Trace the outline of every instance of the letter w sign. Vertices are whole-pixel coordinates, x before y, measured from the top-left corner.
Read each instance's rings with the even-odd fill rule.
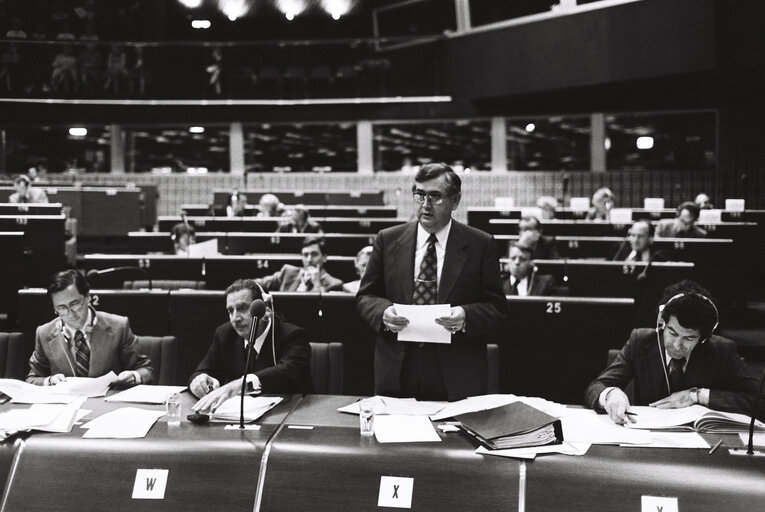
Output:
[[[133,499],[164,499],[168,475],[168,470],[164,469],[137,469],[132,496]]]

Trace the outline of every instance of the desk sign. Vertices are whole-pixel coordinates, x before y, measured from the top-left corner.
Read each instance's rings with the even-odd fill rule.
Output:
[[[641,512],[678,512],[678,499],[674,497],[643,496],[642,496],[641,499]]]
[[[406,508],[410,510],[412,500],[414,479],[407,477],[401,477],[381,476],[379,493],[378,498],[378,507]]]
[[[165,492],[169,470],[163,469],[137,469],[132,496],[133,499],[164,499]]]

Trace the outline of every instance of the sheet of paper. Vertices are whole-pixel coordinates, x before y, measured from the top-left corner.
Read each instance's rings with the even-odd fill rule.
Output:
[[[660,429],[676,427],[692,423],[710,409],[700,405],[693,405],[689,407],[674,409],[660,409],[655,407],[641,406],[631,406],[629,410],[637,414],[634,416],[635,422],[626,424],[627,428],[646,429]]]
[[[753,445],[760,447],[765,447],[765,433],[759,433],[755,432],[753,439]],[[749,439],[749,435],[747,431],[747,433],[739,433],[738,435],[744,445],[744,446],[748,446]]]
[[[195,257],[199,258],[204,257],[210,257],[219,255],[218,242],[218,238],[213,238],[213,239],[202,242],[191,244],[188,250],[189,257]]]
[[[131,407],[124,407],[100,416],[84,425],[87,431],[82,438],[113,438],[117,439],[134,438],[144,438],[157,419],[166,413],[162,410],[150,410]]]
[[[564,439],[568,442],[573,443],[610,444],[649,444],[651,440],[651,433],[644,430],[629,429],[613,423],[607,415],[599,415],[593,410],[580,409],[561,418]]]
[[[95,378],[87,377],[67,377],[65,381],[51,387],[51,391],[56,394],[61,393],[79,395],[90,397],[97,397],[104,396],[108,390],[111,384],[115,382],[119,377],[111,370],[110,372],[100,377]]]
[[[426,416],[386,415],[375,416],[374,431],[375,436],[378,442],[383,443],[424,442],[440,442],[441,439],[429,420]]]
[[[565,441],[561,444],[500,450],[489,450],[484,447],[480,447],[474,452],[478,454],[527,459],[534,459],[537,454],[552,453],[558,453],[568,455],[580,456],[585,454],[591,445],[590,443],[579,442],[575,443]]]
[[[470,397],[454,402],[449,403],[439,412],[431,416],[431,420],[438,421],[453,417],[462,414],[495,408],[515,402],[519,400],[518,396],[511,394],[493,394],[489,395],[485,395]]]
[[[281,401],[282,397],[265,397],[261,396],[255,397],[249,396],[245,396],[244,401],[244,416],[245,422],[251,422],[256,420]],[[214,412],[209,421],[217,422],[223,422],[238,421],[240,418],[241,398],[237,395],[226,400]]]
[[[435,414],[446,406],[447,402],[440,402],[418,401],[414,399],[403,399],[376,395],[364,400],[372,400],[374,404],[374,410],[375,414],[419,415],[429,416]],[[359,400],[343,407],[336,409],[340,412],[355,414],[359,414]]]
[[[104,401],[113,402],[128,402],[154,404],[163,404],[168,394],[185,390],[187,386],[170,386],[148,385],[138,385],[108,397]]]
[[[710,445],[696,432],[660,432],[650,431],[651,439],[650,443],[638,446],[650,448],[700,448],[709,449]]]
[[[447,317],[450,315],[451,308],[450,304],[417,305],[395,304],[396,314],[405,317],[409,320],[409,324],[398,333],[398,341],[405,341],[435,343],[451,343],[451,333],[443,327],[434,322],[436,318]]]
[[[39,430],[49,432],[63,433],[71,431],[73,426],[77,419],[83,417],[87,412],[79,409],[85,401],[85,397],[81,397],[81,398],[69,404],[55,407],[62,407],[61,412],[50,422],[46,425],[36,427],[35,430]]]

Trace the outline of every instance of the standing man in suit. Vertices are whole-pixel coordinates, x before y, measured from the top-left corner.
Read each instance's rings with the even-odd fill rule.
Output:
[[[487,390],[487,368],[486,345],[489,335],[500,331],[506,316],[506,301],[501,289],[497,248],[494,240],[490,235],[453,220],[450,214],[458,207],[461,197],[461,179],[446,163],[423,165],[416,175],[412,190],[416,211],[417,221],[385,229],[378,233],[357,297],[357,308],[361,316],[377,333],[375,356],[375,392],[379,394],[430,400],[456,400],[475,395],[485,394]],[[436,319],[436,323],[451,334],[451,342],[446,344],[398,342],[397,335],[410,321],[397,313],[394,304],[451,304],[450,315]]]
[[[623,390],[630,381],[634,382],[634,404],[666,408],[678,408],[701,404],[712,409],[750,415],[758,389],[758,379],[737,353],[734,341],[712,334],[718,323],[718,311],[707,291],[694,282],[684,281],[667,288],[659,310],[656,329],[633,329],[629,339],[615,359],[585,390],[585,403],[594,409],[606,412],[612,421],[618,424],[634,421],[628,413],[631,401]],[[765,413],[761,407],[757,417],[762,418]]]
[[[189,379],[189,390],[201,399],[193,406],[193,410],[216,410],[225,400],[240,393],[246,362],[247,344],[253,318],[249,308],[256,299],[264,300],[264,292],[253,279],[240,279],[231,284],[225,291],[226,307],[230,320],[217,328],[207,353]],[[247,370],[247,382],[251,392],[276,393],[311,393],[313,389],[310,372],[310,362],[311,352],[308,332],[298,326],[284,322],[267,312],[254,334],[254,344]],[[270,298],[266,297],[267,307],[272,308]]]
[[[518,242],[511,244],[508,255],[509,262],[508,267],[509,275],[503,279],[503,290],[506,295],[529,296],[546,296],[557,295],[555,280],[552,275],[538,274],[532,256],[532,249]]]
[[[281,269],[273,274],[256,280],[266,291],[315,292],[338,291],[342,289],[343,282],[327,272],[324,268],[327,258],[326,248],[323,240],[314,238],[305,238],[301,252],[303,268],[288,264],[283,265]]]
[[[153,371],[149,357],[140,353],[137,338],[131,331],[127,317],[97,311],[90,305],[89,284],[83,275],[74,270],[66,270],[56,274],[48,288],[48,294],[58,318],[38,327],[36,331],[35,348],[30,360],[30,370],[26,378],[27,382],[38,385],[55,385],[66,380],[67,377],[99,377],[113,371],[118,374],[117,386],[131,386],[137,384],[151,384],[153,380]]]

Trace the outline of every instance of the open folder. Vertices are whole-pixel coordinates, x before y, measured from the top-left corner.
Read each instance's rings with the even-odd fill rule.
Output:
[[[492,450],[558,444],[563,441],[563,434],[560,420],[522,402],[518,401],[499,407],[454,416],[461,424],[464,433],[486,448]]]

